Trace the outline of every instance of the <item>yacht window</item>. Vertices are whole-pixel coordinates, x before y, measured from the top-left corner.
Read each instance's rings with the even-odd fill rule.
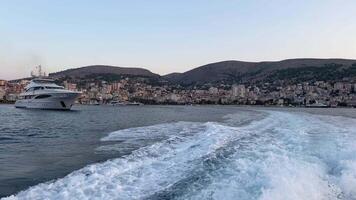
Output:
[[[37,90],[39,90],[44,87],[34,87],[35,92]]]
[[[25,99],[30,99],[34,96],[32,95],[27,95],[26,94]]]
[[[64,88],[57,86],[59,87],[51,86],[47,86],[46,89],[62,89]]]
[[[34,98],[37,99],[42,99],[51,97],[51,95],[43,94],[45,95],[40,95]]]

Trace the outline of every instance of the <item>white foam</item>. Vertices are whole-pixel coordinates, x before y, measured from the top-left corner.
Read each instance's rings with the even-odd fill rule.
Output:
[[[341,199],[356,199],[355,166],[355,157],[349,156],[352,151],[355,156],[356,150],[351,145],[356,143],[354,139],[355,131],[354,127],[356,120],[348,119],[351,123],[345,124],[341,127],[330,122],[330,118],[334,117],[317,116],[305,114],[292,114],[277,112],[270,112],[270,117],[242,128],[263,137],[257,138],[249,148],[236,150],[236,154],[227,162],[227,166],[214,172],[214,178],[211,184],[204,187],[201,191],[186,195],[181,199],[262,199],[266,200],[273,199]],[[345,161],[339,159],[347,159]]]
[[[102,140],[109,141],[132,142],[138,139],[148,139],[153,141],[124,157],[88,166],[56,181],[37,185],[7,199],[138,199],[149,198],[158,199],[162,197],[184,199],[261,199],[266,200],[293,199],[356,199],[356,120],[351,118],[313,115],[309,114],[268,111],[269,116],[241,127],[231,127],[234,116],[230,115],[227,123],[200,123],[180,122],[121,130],[110,134]]]
[[[196,166],[191,163],[212,152],[224,145],[224,141],[229,141],[228,137],[239,134],[233,132],[235,129],[227,130],[224,126],[213,123],[195,123],[191,129],[187,127],[183,128],[179,134],[171,136],[167,139],[147,147],[142,148],[123,158],[105,162],[106,163],[91,165],[86,167],[52,183],[46,183],[35,186],[10,198],[19,199],[61,199],[65,198],[82,199],[113,199],[137,199],[149,196],[169,186],[178,180],[187,175],[190,170]],[[191,135],[187,137],[183,137],[178,135],[184,135],[187,130]],[[157,128],[154,126],[143,128],[146,130]],[[123,133],[110,134],[113,138],[117,134],[121,136]],[[172,128],[175,129],[177,124],[171,124]],[[192,130],[199,130],[193,134]],[[178,126],[182,125],[179,122]]]
[[[307,199],[311,200],[330,199],[336,199],[340,193],[340,189],[328,182],[328,178],[325,170],[322,165],[300,161],[284,156],[275,155],[268,158],[266,162],[267,164],[263,166],[263,171],[268,178],[268,182],[262,190],[261,200],[283,200],[288,199],[292,200]]]

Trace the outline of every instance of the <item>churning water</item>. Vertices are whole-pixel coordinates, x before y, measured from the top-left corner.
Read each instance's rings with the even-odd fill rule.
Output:
[[[215,114],[223,117],[219,120],[179,120],[138,127],[126,128],[103,135],[95,149],[96,154],[109,154],[115,156],[103,162],[90,164],[59,179],[38,184],[4,199],[247,199],[281,200],[292,199],[356,199],[356,118],[344,116],[334,116],[323,113],[315,114],[279,109],[270,110],[247,108],[240,109],[232,108],[214,108],[211,114],[220,109],[229,111]],[[129,153],[120,155],[124,151]]]

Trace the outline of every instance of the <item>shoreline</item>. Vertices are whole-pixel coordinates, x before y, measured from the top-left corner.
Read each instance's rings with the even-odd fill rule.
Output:
[[[330,109],[337,108],[344,108],[355,109],[355,107],[349,106],[290,106],[270,105],[255,105],[231,104],[154,104],[134,105],[120,105],[100,104],[99,105],[93,104],[76,104],[74,105],[85,106],[97,106],[116,107],[132,107],[149,106],[227,106],[246,107],[260,107],[283,108],[332,108]]]
[[[5,101],[1,100],[0,102],[0,106],[2,104],[6,105],[11,104],[9,105],[15,104],[15,101]]]
[[[133,105],[120,105],[100,104],[98,105],[94,104],[75,104],[73,105],[80,106],[100,106],[119,107],[137,107],[146,105],[151,106],[228,106],[247,107],[263,107],[282,108],[332,108],[330,109],[337,108],[342,108],[355,109],[356,107],[348,106],[293,106],[273,105],[251,105],[245,104],[247,105],[239,104],[153,104]],[[0,105],[14,105],[16,101],[0,101]]]

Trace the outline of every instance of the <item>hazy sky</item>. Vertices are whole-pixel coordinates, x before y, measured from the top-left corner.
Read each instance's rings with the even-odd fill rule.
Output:
[[[356,0],[195,0],[124,0],[16,0],[0,0],[0,79],[10,79],[28,76],[34,66],[41,64],[48,73],[69,68],[95,64],[104,64],[131,67],[143,67],[160,74],[184,71],[207,63],[225,60],[233,60],[256,61],[303,57],[336,58],[356,58]]]

